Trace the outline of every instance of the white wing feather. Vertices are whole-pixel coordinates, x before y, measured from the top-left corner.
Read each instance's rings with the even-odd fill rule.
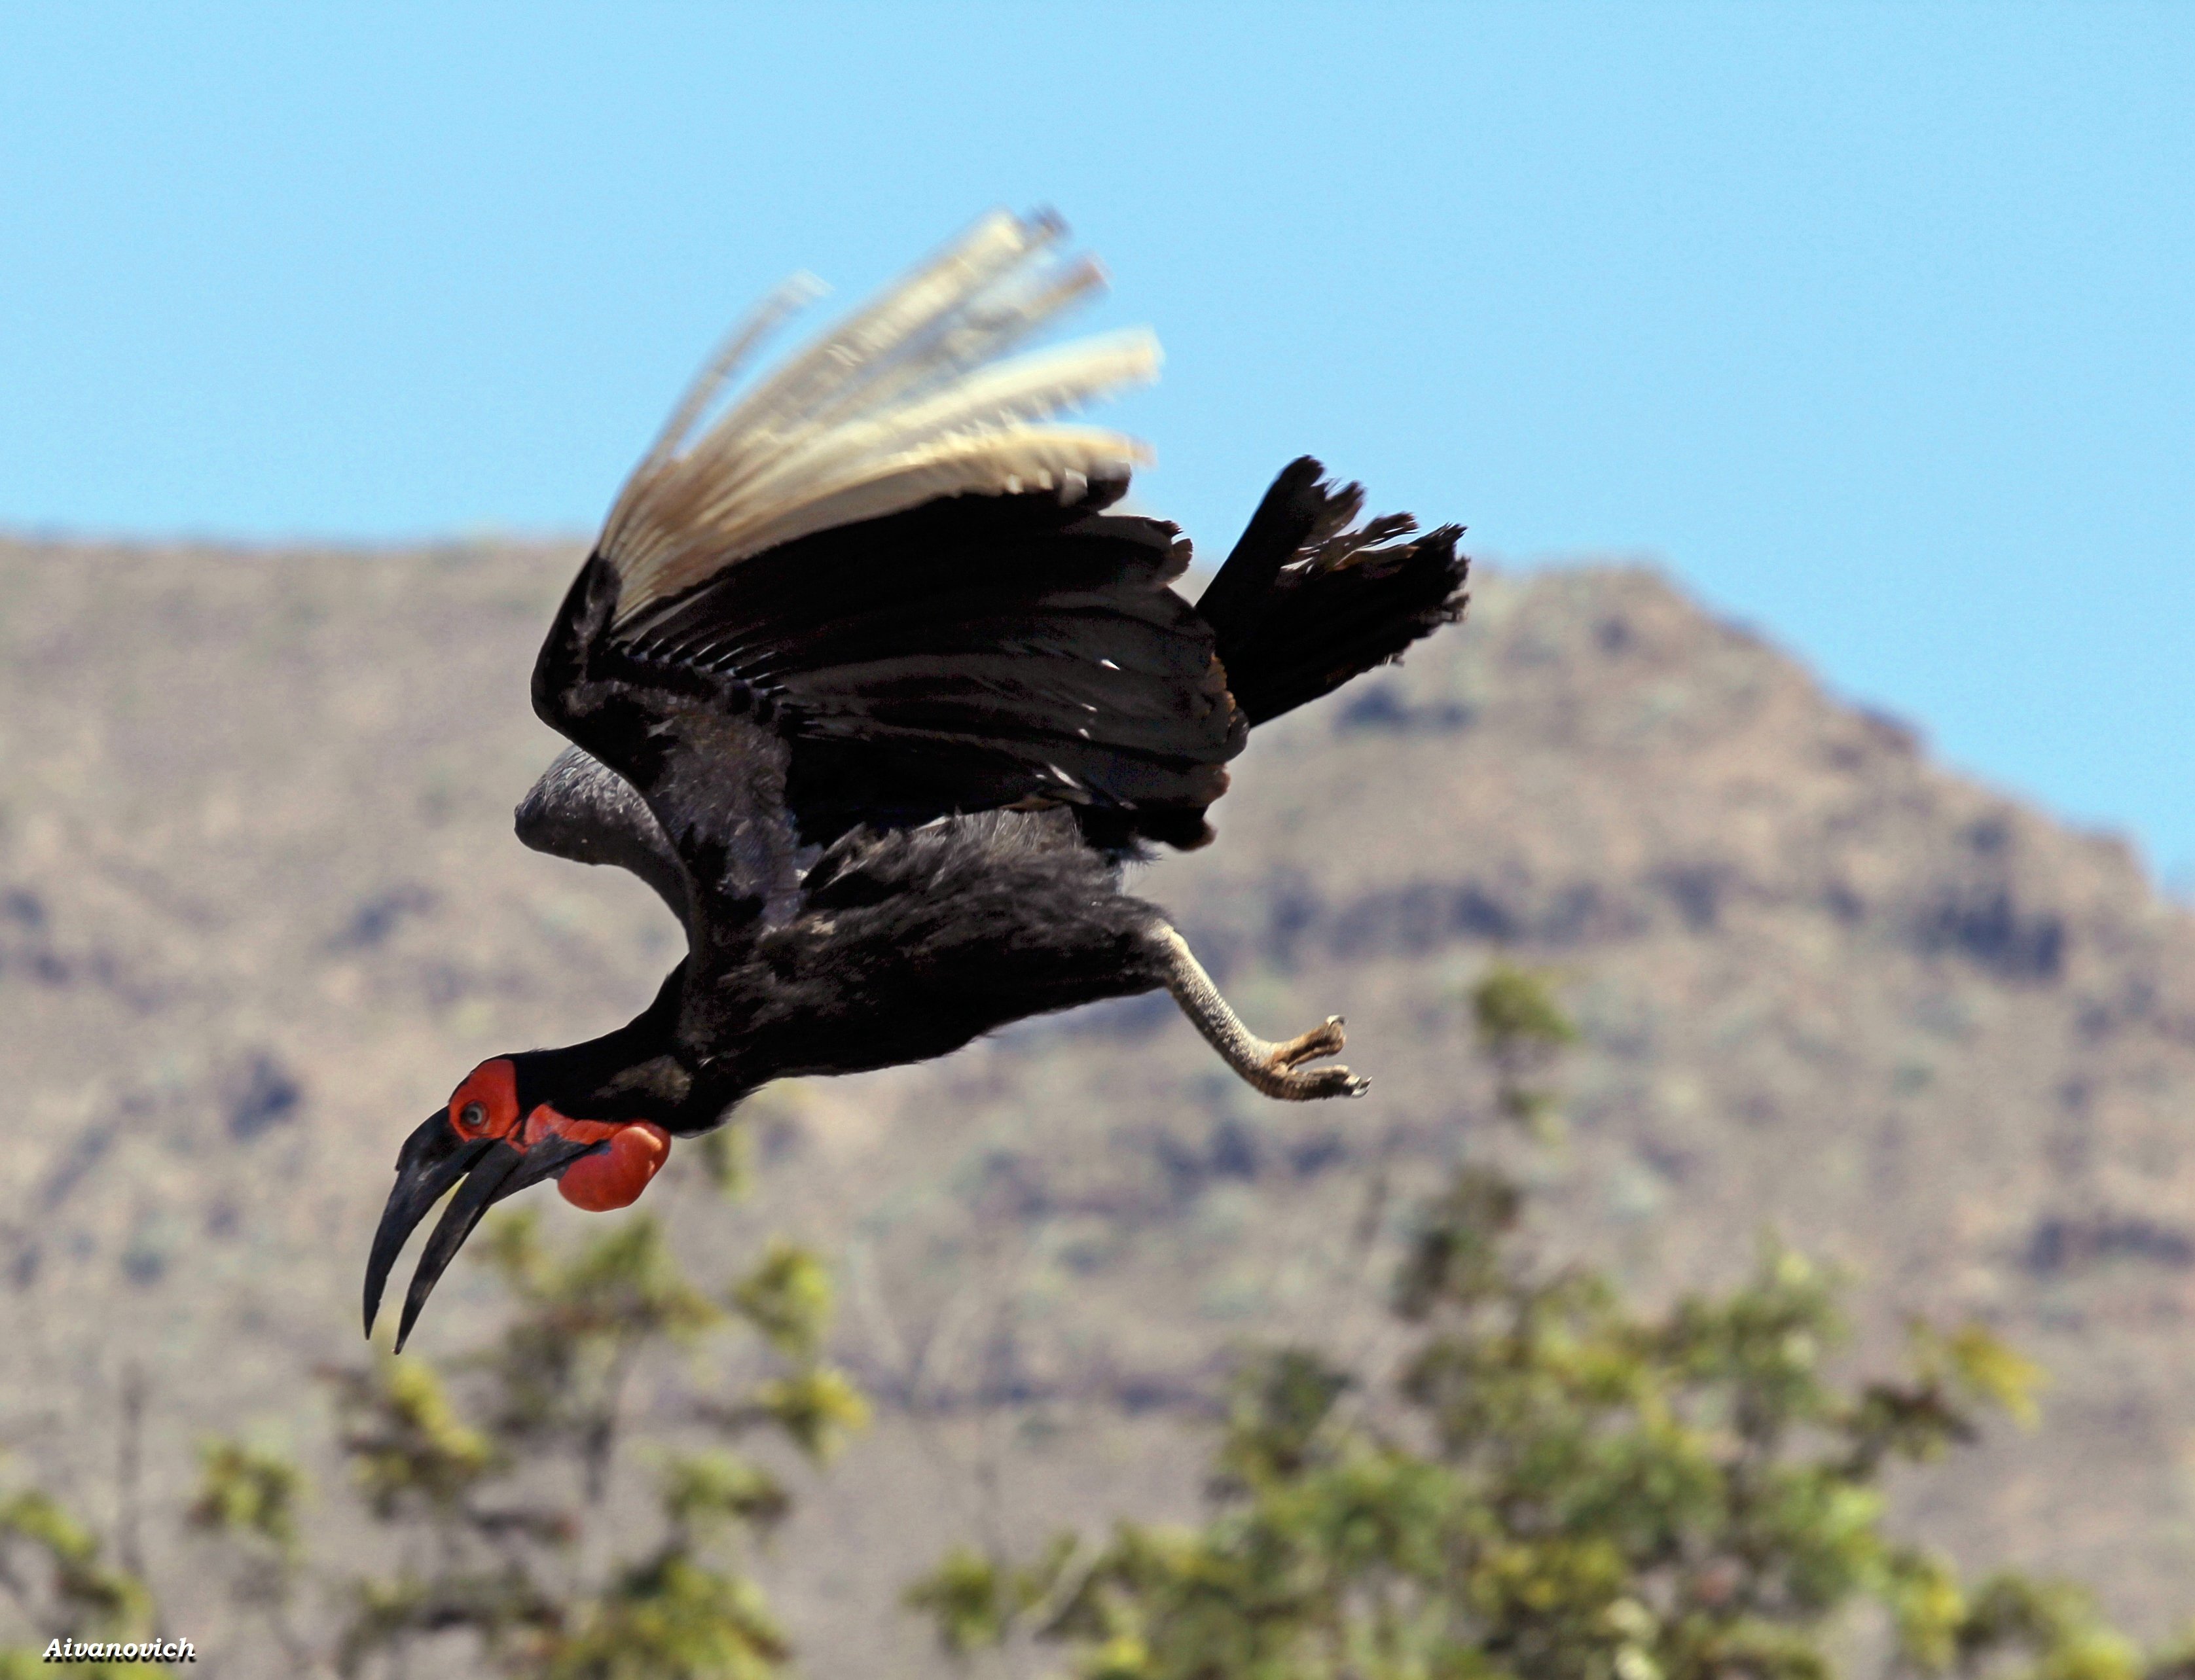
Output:
[[[613,505],[596,547],[620,574],[619,624],[762,549],[840,524],[889,515],[943,495],[1049,490],[1077,500],[1092,479],[1122,479],[1151,456],[1137,439],[1100,429],[1048,423],[1050,417],[1157,375],[1159,347],[1147,331],[1111,334],[1004,360],[1005,353],[1104,284],[1096,262],[1049,256],[1066,230],[1052,217],[1023,218],[1001,211],[987,217],[951,246],[790,360],[694,435],[758,341],[816,290],[804,276],[781,289],[737,330],[696,379]]]

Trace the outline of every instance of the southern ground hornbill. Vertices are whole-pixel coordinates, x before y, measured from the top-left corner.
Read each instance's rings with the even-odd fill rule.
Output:
[[[1191,553],[1172,524],[1112,512],[1144,451],[1127,437],[1048,417],[1156,371],[1156,344],[1138,331],[1006,357],[1014,345],[1103,281],[1095,263],[1063,256],[1057,222],[997,214],[726,406],[718,395],[758,338],[801,299],[799,282],[769,301],[706,370],[625,486],[547,636],[532,679],[535,711],[572,742],[517,808],[518,837],[539,851],[631,869],[681,918],[689,950],[637,1020],[594,1041],[485,1061],[404,1144],[365,1279],[367,1332],[399,1250],[437,1200],[458,1188],[424,1249],[402,1311],[400,1348],[433,1286],[491,1203],[546,1178],[585,1209],[630,1205],[679,1137],[707,1132],[769,1079],[871,1069],[941,1056],[1016,1019],[1165,987],[1230,1066],[1260,1091],[1283,1100],[1358,1096],[1366,1082],[1322,1061],[1344,1046],[1339,1018],[1276,1044],[1242,1025],[1160,909],[1121,890],[1121,867],[1152,844],[1196,847],[1250,728],[1335,688],[1463,612],[1466,567],[1452,525],[1418,536],[1408,515],[1360,520],[1362,490],[1333,486],[1309,457],[1284,469],[1195,607],[1172,590]]]

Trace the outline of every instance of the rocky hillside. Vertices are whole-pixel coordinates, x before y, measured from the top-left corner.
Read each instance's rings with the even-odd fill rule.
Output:
[[[1373,1096],[1357,1105],[1272,1106],[1235,1082],[1161,998],[1023,1027],[936,1066],[766,1094],[758,1106],[758,1194],[730,1212],[672,1184],[655,1191],[695,1263],[719,1269],[779,1230],[844,1257],[843,1352],[885,1402],[879,1428],[813,1487],[769,1569],[817,1675],[928,1669],[896,1587],[952,1539],[1193,1508],[1196,1421],[1233,1348],[1292,1333],[1377,1361],[1379,1280],[1394,1230],[1460,1147],[1503,1148],[1460,1023],[1460,993],[1496,952],[1556,969],[1587,1035],[1568,1072],[1568,1140],[1534,1161],[1553,1240],[1588,1247],[1651,1293],[1731,1278],[1769,1228],[1844,1265],[1857,1280],[1860,1357],[1888,1356],[1909,1312],[1982,1315],[2053,1371],[2043,1422],[1915,1487],[1906,1521],[1941,1545],[2083,1574],[2145,1631],[2195,1609],[2195,919],[2161,901],[2120,842],[2078,833],[1930,763],[1908,729],[1830,699],[1791,660],[1639,571],[1583,570],[1482,583],[1469,624],[1412,659],[1259,734],[1218,811],[1218,845],[1150,869],[1138,889],[1171,906],[1253,1025],[1276,1034],[1341,1011]],[[0,547],[0,1057],[17,1141],[0,1160],[0,1437],[99,1512],[110,1505],[122,1373],[147,1372],[153,1509],[170,1507],[205,1430],[239,1426],[308,1447],[321,1430],[309,1369],[355,1351],[356,1280],[398,1140],[485,1054],[599,1032],[639,1007],[676,956],[676,930],[636,883],[527,854],[508,837],[509,808],[555,745],[524,707],[525,670],[574,552],[480,546],[401,553],[239,553],[13,544]],[[440,1293],[420,1345],[459,1345],[491,1300],[462,1266]],[[174,1535],[154,1531],[155,1572],[191,1579]],[[217,1644],[222,1615],[210,1600],[191,1637]]]

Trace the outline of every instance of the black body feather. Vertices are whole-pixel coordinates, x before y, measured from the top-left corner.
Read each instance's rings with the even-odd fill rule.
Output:
[[[542,1089],[569,1078],[591,1087],[567,1100],[631,1106],[596,1077],[610,1062],[668,1056],[680,1075],[649,1087],[657,1122],[677,1132],[707,1130],[740,1095],[773,1077],[877,1068],[941,1055],[1015,1019],[1159,987],[1167,977],[1151,937],[1161,912],[1119,890],[1119,860],[1148,842],[1196,844],[1249,728],[1327,692],[1462,613],[1465,567],[1451,526],[1414,538],[1403,516],[1356,524],[1362,490],[1328,485],[1307,457],[1285,469],[1195,608],[1172,591],[1189,553],[1172,525],[1103,513],[1117,485],[1072,508],[1054,495],[960,496],[811,535],[738,562],[698,588],[615,626],[619,578],[597,557],[577,578],[536,663],[536,709],[575,743],[519,808],[520,837],[538,849],[639,872],[687,922],[690,955],[648,1015],[602,1041],[520,1059]]]

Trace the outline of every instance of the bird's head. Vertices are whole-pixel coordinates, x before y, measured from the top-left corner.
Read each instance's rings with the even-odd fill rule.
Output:
[[[565,1200],[590,1211],[622,1208],[635,1201],[667,1158],[671,1136],[663,1126],[630,1112],[648,1094],[644,1080],[605,1096],[592,1079],[583,1082],[576,1097],[556,1052],[527,1052],[482,1062],[403,1144],[396,1164],[396,1178],[374,1240],[365,1282],[364,1318],[370,1337],[387,1279],[406,1239],[446,1191],[458,1188],[425,1246],[406,1297],[395,1345],[400,1351],[429,1294],[490,1205],[529,1186],[553,1177]]]

